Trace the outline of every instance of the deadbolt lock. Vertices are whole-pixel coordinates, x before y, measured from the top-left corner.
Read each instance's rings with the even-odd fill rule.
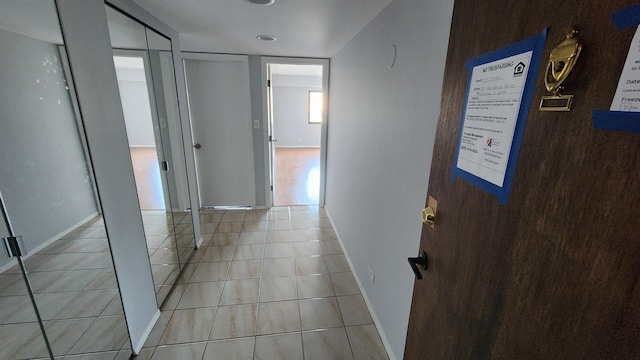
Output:
[[[435,220],[435,209],[430,206],[428,207],[423,209],[421,213],[422,222],[431,225],[433,225]]]

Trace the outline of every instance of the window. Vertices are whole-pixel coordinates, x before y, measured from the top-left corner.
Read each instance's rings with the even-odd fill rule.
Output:
[[[322,123],[322,118],[323,98],[322,91],[309,91],[309,124],[318,124]]]

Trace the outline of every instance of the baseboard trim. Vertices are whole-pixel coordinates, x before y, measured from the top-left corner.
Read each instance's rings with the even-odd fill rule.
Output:
[[[90,220],[100,214],[96,211],[90,215],[79,222],[75,224],[63,231],[57,234],[48,240],[42,243],[36,247],[24,256],[23,260],[27,259],[53,243],[58,240],[80,227]],[[6,264],[0,267],[0,273],[2,273],[9,269],[18,264],[18,260],[14,258]]]
[[[363,286],[361,281],[355,270],[355,268],[338,232],[328,210],[324,208],[328,218],[335,232],[343,252],[353,275],[355,279],[376,327],[380,336],[388,356],[390,360],[397,360],[397,358],[393,352],[391,351],[391,347],[383,328],[382,327],[380,321],[375,312],[372,306],[371,302],[366,293]]]

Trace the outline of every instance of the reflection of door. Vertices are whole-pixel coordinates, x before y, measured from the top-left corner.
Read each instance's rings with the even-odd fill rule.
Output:
[[[428,193],[438,200],[435,228],[423,227],[420,250],[425,250],[429,258],[429,267],[415,284],[405,355],[408,359],[640,359],[640,241],[640,196],[638,192],[640,173],[640,136],[634,134],[595,130],[590,123],[592,110],[609,108],[634,29],[616,30],[611,21],[611,12],[634,3],[630,1],[568,1],[551,9],[549,3],[537,0],[532,2],[489,0],[484,2],[456,0],[445,74],[441,108]],[[465,89],[468,74],[463,70],[464,60],[540,33],[545,26],[550,27],[543,57],[543,67],[539,69],[510,197],[506,205],[499,205],[497,198],[460,179],[450,182]],[[573,74],[565,92],[575,95],[573,110],[567,113],[538,112],[537,104],[544,93],[543,76],[548,55],[572,25],[578,25],[585,45],[578,72]]]
[[[249,91],[248,56],[185,54],[185,68],[194,143],[196,147],[195,155],[201,202],[202,206],[255,206],[255,181],[253,165],[253,141]]]

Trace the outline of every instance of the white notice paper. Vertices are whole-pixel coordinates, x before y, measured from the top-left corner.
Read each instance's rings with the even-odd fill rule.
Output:
[[[498,186],[503,186],[518,116],[528,72],[533,52],[530,51],[474,67],[472,72],[461,137],[458,152],[457,167]]]
[[[632,40],[629,50],[612,104],[610,110],[617,111],[640,112],[640,26],[639,26]]]

